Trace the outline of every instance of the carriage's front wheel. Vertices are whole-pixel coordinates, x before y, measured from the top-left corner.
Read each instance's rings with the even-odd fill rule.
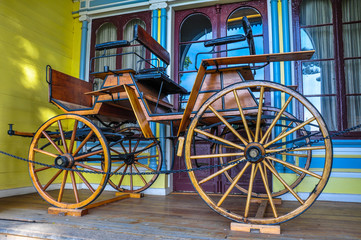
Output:
[[[83,207],[89,204],[93,201],[100,195],[107,183],[110,169],[110,155],[106,139],[100,130],[89,120],[85,117],[73,114],[63,114],[50,119],[41,126],[37,131],[31,143],[29,153],[29,160],[41,163],[41,164],[29,162],[29,170],[32,181],[39,194],[48,202],[56,207],[73,209]]]
[[[194,117],[188,129],[185,148],[186,166],[192,168],[209,163],[220,164],[231,164],[220,168],[189,172],[190,179],[196,190],[204,201],[216,212],[235,221],[259,224],[274,224],[286,221],[300,214],[310,207],[322,191],[328,180],[330,174],[332,162],[332,147],[331,140],[327,138],[328,132],[327,128],[321,116],[314,106],[303,96],[290,88],[275,83],[264,81],[247,81],[229,86],[211,97],[203,104]],[[255,217],[258,205],[252,200],[255,196],[264,197],[269,201],[270,209],[263,218]],[[287,202],[287,208],[280,209],[275,205],[273,197],[280,193],[288,193],[290,198],[295,201]],[[213,181],[218,182],[228,180],[220,194],[209,194],[209,183]],[[207,153],[196,153],[194,144],[208,144],[212,148],[218,151]],[[325,138],[327,139],[312,145],[312,138]],[[310,158],[317,156],[317,161],[311,163]],[[286,148],[292,148],[287,152],[281,152]],[[242,186],[242,190],[235,187]]]

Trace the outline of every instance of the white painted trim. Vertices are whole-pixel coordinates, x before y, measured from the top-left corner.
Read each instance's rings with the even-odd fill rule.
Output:
[[[35,193],[36,191],[34,187],[25,187],[21,188],[16,188],[10,189],[0,190],[0,198],[8,197],[13,196],[23,195],[26,194]]]
[[[346,194],[326,193],[321,193],[317,200],[318,201],[324,201],[343,202],[354,202],[361,203],[361,194]],[[292,194],[288,193],[278,197],[281,198],[283,200],[292,201],[296,201],[295,197]],[[302,198],[300,199],[306,199],[308,195],[308,193],[298,193],[296,194]]]

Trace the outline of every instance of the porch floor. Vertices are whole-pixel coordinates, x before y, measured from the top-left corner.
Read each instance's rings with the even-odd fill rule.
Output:
[[[361,203],[347,203],[318,201],[307,211],[296,218],[285,223],[281,224],[281,235],[236,232],[230,231],[230,220],[219,215],[212,210],[195,194],[173,194],[166,196],[154,196],[148,195],[140,199],[125,199],[90,210],[88,215],[81,217],[73,217],[47,214],[48,205],[37,193],[0,199],[0,239],[113,239],[243,239],[361,239]],[[114,197],[115,192],[104,192],[100,198],[104,199]],[[289,203],[284,202],[281,208],[286,208]]]

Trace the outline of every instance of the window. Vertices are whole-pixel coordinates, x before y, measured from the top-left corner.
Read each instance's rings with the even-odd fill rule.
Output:
[[[103,42],[119,40],[127,40],[129,41],[133,39],[133,33],[134,25],[138,24],[144,28],[149,33],[151,29],[151,11],[147,11],[141,12],[114,16],[96,19],[92,20],[91,42],[90,49],[90,58],[103,54],[103,51],[95,51],[95,45]],[[98,60],[92,63],[91,71],[102,71],[105,63],[111,70],[125,68],[134,68],[135,70],[137,59],[131,55],[126,55],[122,57],[118,57],[102,58],[105,60]],[[135,52],[140,55],[150,57],[150,54],[137,45],[133,45],[122,49],[113,49],[107,50],[107,54],[131,52]],[[90,77],[90,81],[96,82],[101,80],[95,80]]]
[[[302,61],[298,67],[303,93],[319,110],[323,116],[330,130],[333,131],[343,130],[361,123],[361,72],[358,70],[361,64],[361,1],[357,0],[299,0],[295,6],[294,13],[299,16],[299,22],[295,24],[297,28],[296,37],[297,49],[302,50],[316,50],[315,54],[311,60],[306,61]]]
[[[265,51],[264,38],[264,26],[262,23],[266,14],[266,1],[260,1],[244,2],[234,4],[220,5],[209,7],[189,10],[177,11],[175,14],[175,27],[176,31],[175,38],[175,80],[189,92],[191,91],[197,73],[197,69],[202,59],[214,57],[231,56],[249,55],[248,49],[239,49],[247,46],[247,42],[233,43],[226,46],[219,46],[214,49],[220,53],[208,53],[213,49],[210,47],[204,47],[204,42],[211,39],[238,34],[244,34],[243,28],[241,22],[244,15],[249,18],[255,38],[256,48],[256,53],[261,54]],[[179,105],[181,109],[185,108],[188,99],[188,95],[179,97]],[[265,79],[264,68],[256,71],[255,79]],[[238,50],[233,50],[225,53],[226,48],[231,49],[237,48]]]

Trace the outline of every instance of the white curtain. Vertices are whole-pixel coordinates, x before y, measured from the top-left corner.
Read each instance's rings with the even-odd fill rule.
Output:
[[[117,30],[115,26],[111,23],[105,23],[97,30],[96,35],[96,44],[98,44],[111,41],[116,41],[117,39]],[[109,69],[114,70],[116,69],[116,57],[109,57],[105,58],[102,58],[95,60],[94,65],[94,71],[97,72],[103,72],[104,70],[104,66],[109,66]],[[94,88],[95,90],[100,89],[101,83],[102,85],[103,80],[98,78],[94,80]],[[106,54],[109,55],[116,54],[116,49],[109,49]],[[96,51],[95,54],[96,57],[103,55],[104,51],[100,51]]]
[[[300,14],[300,22],[301,26],[325,24],[332,24],[332,5],[330,0],[304,0],[301,5]],[[334,40],[333,25],[328,26],[310,27],[303,28],[309,37],[313,45],[313,49],[315,50],[315,59],[330,59],[334,58]],[[317,94],[336,94],[335,66],[333,61],[327,60],[329,61],[320,61],[313,63],[320,68],[321,91]],[[330,130],[337,130],[336,97],[329,97],[325,96],[320,99],[320,110]],[[313,97],[312,101],[315,99],[317,97]]]
[[[361,58],[361,23],[353,23],[347,24],[347,22],[357,21],[361,20],[361,0],[346,0],[342,2],[342,8],[343,30],[344,58],[355,57]],[[361,94],[361,73],[360,69],[361,63],[361,59],[345,59],[345,70],[346,94]],[[347,111],[348,127],[352,127],[361,123],[361,96],[347,96]]]
[[[137,24],[143,28],[145,29],[145,22],[139,19],[132,19],[132,20],[128,22],[124,28],[123,35],[123,39],[129,41],[133,40],[134,36],[134,26]],[[122,57],[122,69],[128,69],[128,68],[136,70],[138,69],[136,68],[141,66],[137,65],[137,61],[141,60],[140,59],[140,58],[133,54],[127,54]],[[144,47],[140,46],[130,46],[132,47],[127,47],[123,48],[123,53],[134,52],[135,52],[144,58],[145,56],[145,51]],[[141,65],[144,66],[144,63]],[[133,43],[136,44],[138,43]]]

